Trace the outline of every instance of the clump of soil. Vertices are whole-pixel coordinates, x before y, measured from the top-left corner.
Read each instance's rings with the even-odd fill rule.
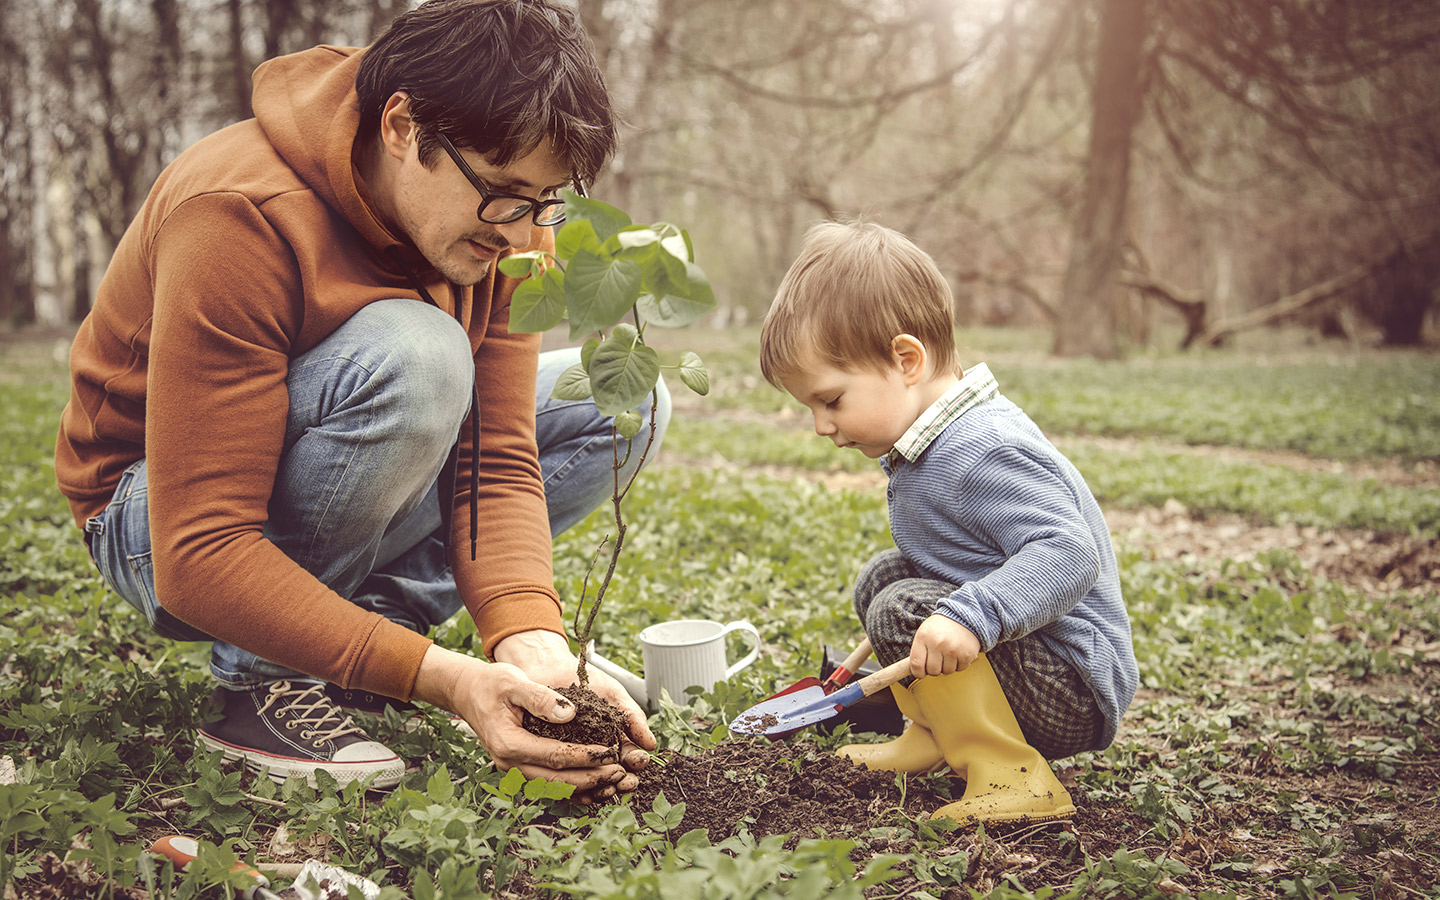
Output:
[[[659,753],[642,773],[632,801],[636,810],[649,810],[662,790],[670,804],[685,803],[685,814],[676,834],[703,827],[714,843],[736,834],[742,827],[757,839],[778,833],[804,837],[854,837],[878,825],[893,824],[898,813],[921,818],[951,801],[948,779],[906,779],[891,772],[871,771],[809,741],[773,742],[759,737],[726,740],[695,756],[666,751]]]
[[[557,690],[577,707],[576,715],[569,722],[553,723],[534,716],[527,711],[523,716],[522,725],[526,730],[539,736],[575,744],[604,746],[612,749],[617,756],[626,725],[626,719],[618,709],[597,695],[588,686],[577,683]]]

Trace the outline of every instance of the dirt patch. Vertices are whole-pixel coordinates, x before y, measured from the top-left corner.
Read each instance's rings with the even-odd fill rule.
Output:
[[[756,838],[779,834],[807,837],[855,837],[874,826],[893,822],[900,816],[924,817],[952,800],[943,780],[899,778],[893,773],[871,771],[807,741],[774,742],[761,738],[742,738],[724,741],[694,757],[663,751],[643,773],[633,799],[637,809],[648,810],[662,790],[670,804],[686,803],[686,810],[676,836],[696,828],[704,828],[714,843],[734,835],[743,828]]]
[[[527,709],[522,720],[522,727],[533,734],[559,741],[582,745],[595,745],[610,748],[617,759],[626,725],[624,714],[592,691],[589,687],[577,683],[557,690],[577,707],[576,715],[568,722],[554,723],[534,716]]]
[[[1188,556],[1244,562],[1278,549],[1292,552],[1303,566],[1316,574],[1368,593],[1399,589],[1429,589],[1440,583],[1440,538],[1414,536],[1368,530],[1322,529],[1311,526],[1284,525],[1276,526],[1257,525],[1237,516],[1199,516],[1173,500],[1158,508],[1105,509],[1106,521],[1119,544],[1140,548],[1148,559],[1173,562]]]
[[[1440,877],[1440,861],[1408,850],[1440,841],[1440,814],[1427,797],[1440,774],[1440,759],[1430,753],[1405,760],[1395,774],[1381,778],[1362,761],[1299,776],[1262,753],[1223,775],[1222,780],[1244,787],[1243,796],[1264,797],[1279,789],[1294,799],[1285,808],[1187,795],[1176,797],[1191,819],[1159,827],[1124,796],[1092,797],[1075,780],[1076,769],[1056,763],[1057,775],[1074,796],[1078,812],[1068,821],[1045,823],[953,828],[939,820],[941,847],[918,838],[917,823],[963,792],[963,782],[949,774],[913,778],[866,770],[803,738],[773,743],[762,739],[730,739],[694,756],[659,753],[630,800],[637,812],[649,811],[660,791],[671,804],[685,803],[684,815],[671,837],[702,827],[713,844],[746,832],[756,839],[789,834],[788,847],[805,838],[840,838],[856,842],[852,857],[859,863],[881,853],[920,854],[931,860],[953,860],[954,890],[925,884],[936,896],[968,898],[970,888],[984,893],[1008,878],[1028,889],[1072,883],[1086,858],[1108,860],[1125,851],[1178,860],[1187,871],[1167,875],[1171,895],[1235,887],[1230,860],[1247,859],[1253,876],[1274,887],[1277,879],[1308,873],[1290,870],[1289,861],[1303,859],[1304,828],[1315,828],[1336,838],[1334,864],[1363,883],[1386,890],[1430,884]],[[922,882],[903,875],[885,887],[890,897]],[[1151,760],[1166,768],[1179,763],[1173,752],[1158,748]],[[1323,798],[1328,822],[1304,820],[1322,808],[1311,800]]]

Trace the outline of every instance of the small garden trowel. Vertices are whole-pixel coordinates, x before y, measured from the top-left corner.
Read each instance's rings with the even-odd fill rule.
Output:
[[[849,706],[897,682],[909,673],[909,661],[907,657],[830,694],[826,694],[823,687],[818,685],[791,693],[784,693],[768,699],[744,711],[729,725],[733,733],[773,736],[785,734],[832,718]]]
[[[285,866],[285,874],[294,876],[294,884],[277,892],[270,889],[270,882],[267,877],[243,862],[237,862],[235,869],[247,871],[256,882],[250,887],[238,893],[244,900],[328,900],[335,897],[348,897],[348,886],[355,886],[367,900],[373,900],[380,895],[380,887],[372,881],[334,866],[312,859],[290,872],[290,866]],[[200,845],[195,839],[180,835],[168,835],[158,839],[149,847],[150,852],[169,858],[178,869],[183,869],[198,856]]]

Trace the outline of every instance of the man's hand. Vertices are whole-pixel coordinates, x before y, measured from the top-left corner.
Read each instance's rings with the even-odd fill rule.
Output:
[[[910,656],[910,673],[917,678],[929,675],[948,674],[966,669],[977,659],[980,651],[980,641],[969,629],[943,614],[933,613],[919,627],[913,640]]]
[[[552,722],[567,722],[576,714],[574,705],[549,687],[535,681],[515,665],[488,662],[432,645],[423,658],[413,692],[414,699],[434,704],[462,717],[475,731],[479,741],[502,771],[517,766],[527,778],[542,777],[575,785],[574,799],[585,804],[612,796],[627,781],[632,791],[639,780],[627,770],[609,747],[573,745],[534,735],[521,727],[525,711]]]
[[[576,682],[578,659],[569,652],[568,644],[562,636],[548,631],[519,632],[503,640],[493,651],[496,659],[515,665],[537,682],[554,687],[564,687]],[[629,774],[614,786],[620,792],[633,791],[638,785],[638,778],[633,775],[649,764],[649,751],[656,749],[657,743],[648,726],[645,714],[624,689],[611,677],[587,665],[589,685],[596,694],[620,710],[627,720],[627,734],[621,745],[621,763]]]

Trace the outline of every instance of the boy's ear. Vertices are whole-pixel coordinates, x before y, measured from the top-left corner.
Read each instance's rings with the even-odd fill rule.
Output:
[[[926,377],[928,354],[922,341],[906,332],[893,338],[891,343],[892,359],[900,369],[907,386],[917,384]]]

